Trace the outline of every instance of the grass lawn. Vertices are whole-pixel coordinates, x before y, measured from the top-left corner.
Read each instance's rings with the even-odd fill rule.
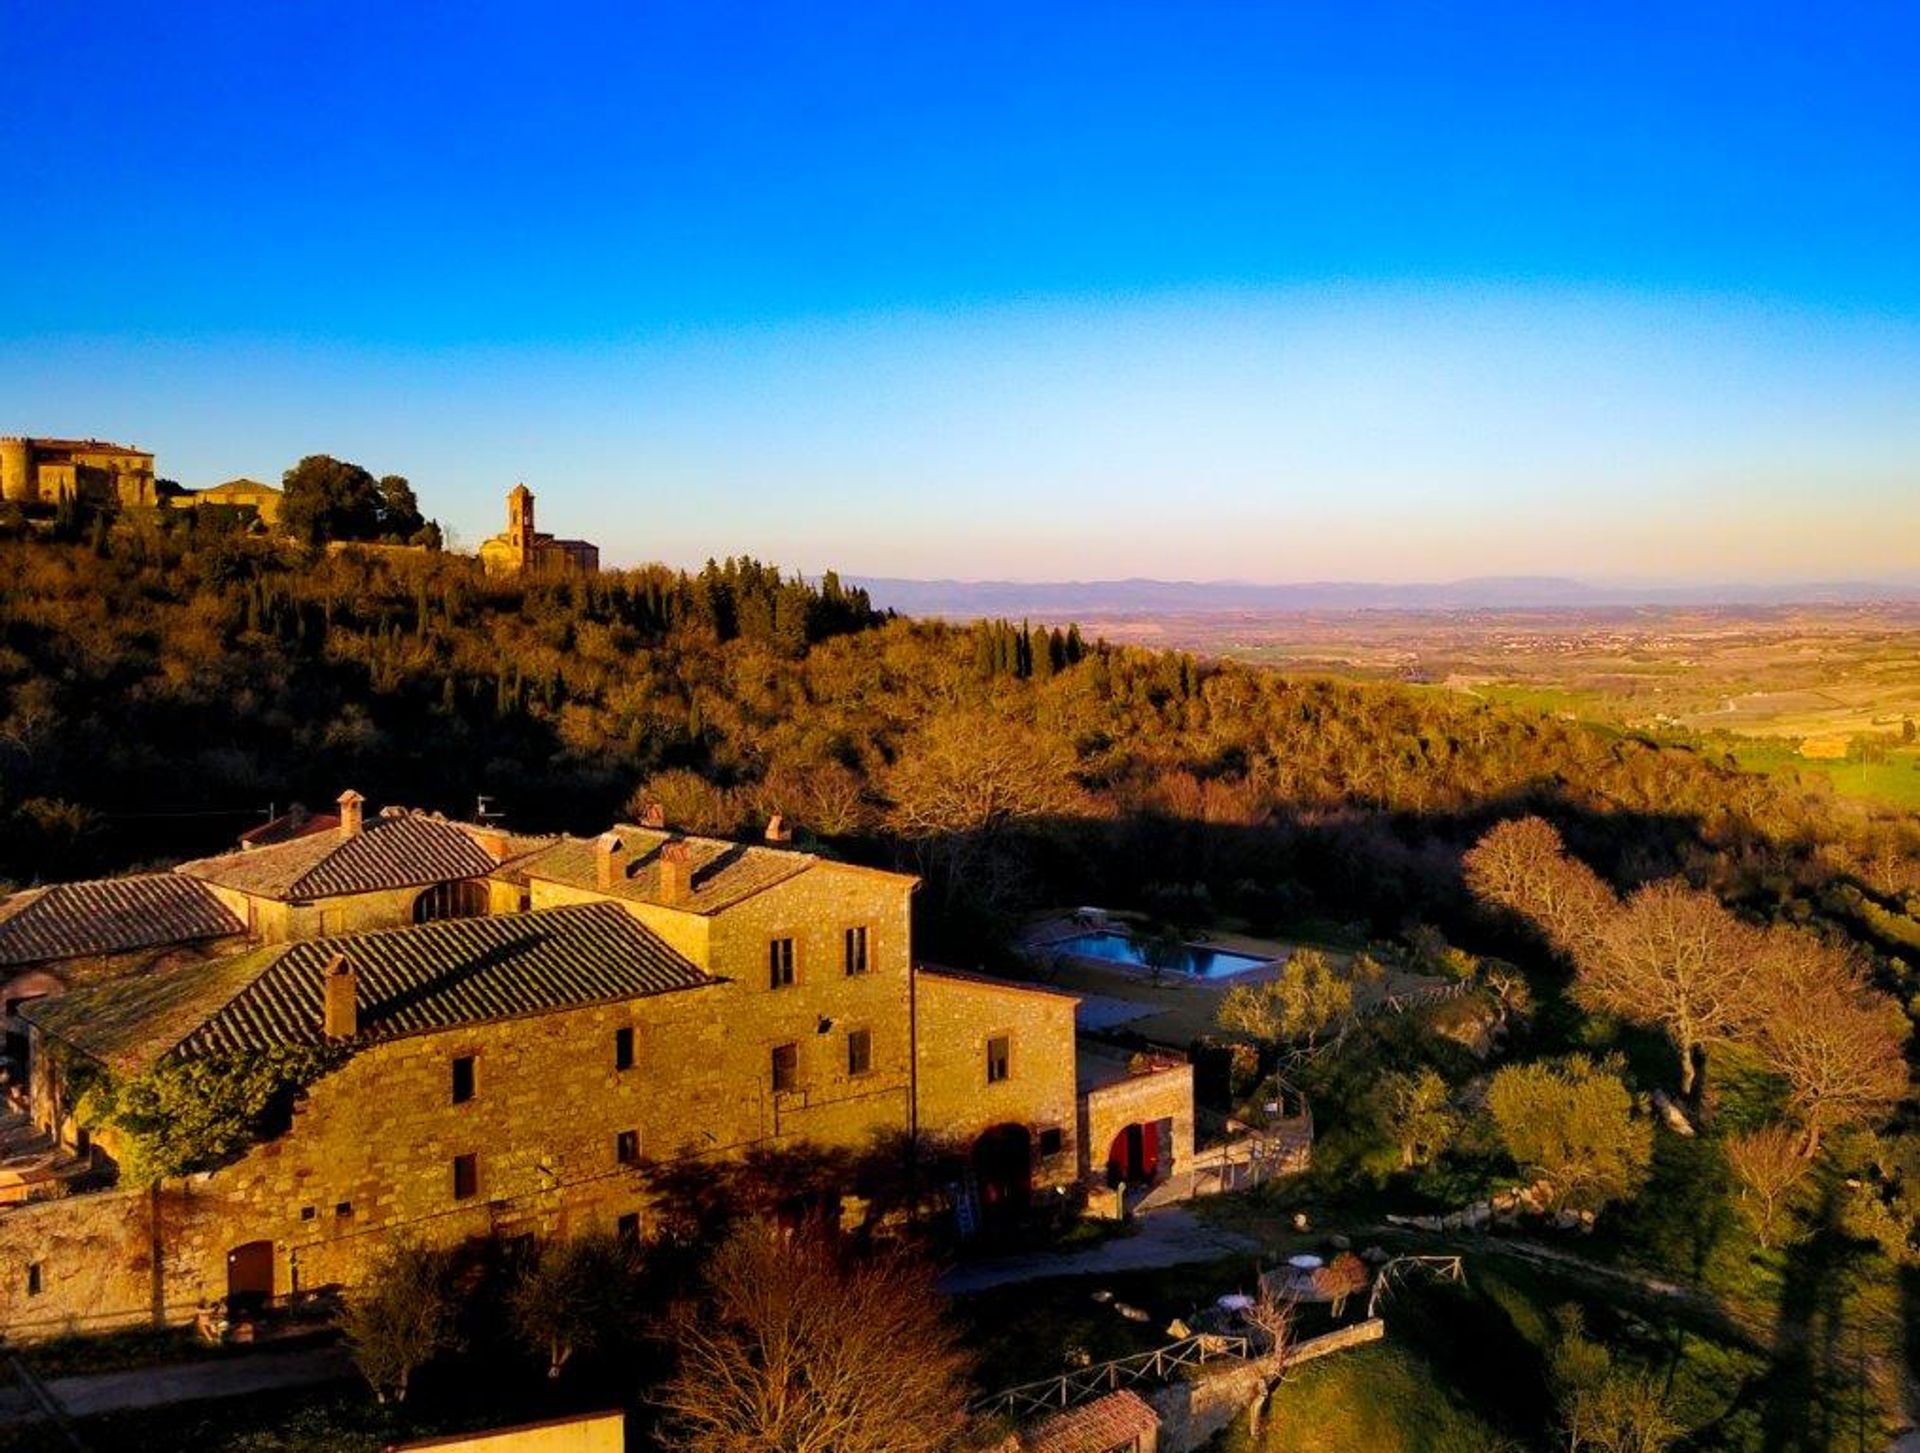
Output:
[[[1371,1453],[1489,1453],[1506,1445],[1491,1426],[1455,1399],[1429,1364],[1409,1348],[1383,1343],[1328,1357],[1292,1373],[1272,1403],[1266,1424],[1256,1438],[1238,1424],[1223,1439],[1221,1453],[1344,1453],[1361,1448]]]

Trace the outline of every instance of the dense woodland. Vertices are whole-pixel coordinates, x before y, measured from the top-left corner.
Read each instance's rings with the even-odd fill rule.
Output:
[[[482,795],[516,827],[591,831],[656,799],[672,822],[697,831],[754,833],[777,812],[818,850],[922,872],[921,941],[932,953],[991,959],[1023,911],[1084,900],[1147,909],[1167,923],[1390,945],[1408,961],[1470,977],[1506,1020],[1495,1060],[1466,1053],[1434,1023],[1377,1024],[1306,1067],[1324,1137],[1310,1194],[1338,1201],[1368,1186],[1435,1207],[1556,1165],[1563,1204],[1599,1213],[1608,1253],[1703,1287],[1759,1320],[1746,1382],[1674,1381],[1655,1400],[1702,1447],[1824,1448],[1838,1435],[1846,1391],[1869,1378],[1887,1408],[1910,1377],[1920,1164],[1902,1058],[1920,977],[1920,821],[1735,769],[1696,750],[1431,690],[1311,678],[1087,641],[1073,628],[893,620],[830,575],[812,584],[752,560],[544,581],[486,580],[473,560],[442,554],[326,553],[204,522],[129,518],[65,542],[0,540],[0,875],[19,883],[121,870],[217,847],[273,803],[327,804],[342,787],[467,817]],[[1652,1137],[1646,1096],[1659,1088],[1700,1122],[1700,1138]],[[1585,1356],[1582,1330],[1540,1333],[1544,1365]],[[1864,1093],[1827,1073],[1834,1058],[1879,1067]],[[1858,1035],[1853,1056],[1809,1029],[1823,1022]],[[1631,1401],[1653,1385],[1636,1370],[1606,1394]],[[1797,1423],[1769,1421],[1766,1399],[1789,1391]],[[1297,1041],[1275,1005],[1270,1049]],[[1537,1144],[1552,1114],[1568,1124],[1558,1146]],[[1575,1187],[1576,1165],[1607,1178]]]

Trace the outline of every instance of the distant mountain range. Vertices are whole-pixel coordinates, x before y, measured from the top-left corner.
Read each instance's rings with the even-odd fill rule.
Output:
[[[1427,583],[1318,582],[1267,584],[1227,581],[1190,582],[1146,579],[1052,582],[918,580],[878,577],[857,578],[878,606],[914,616],[1044,618],[1178,615],[1229,612],[1286,613],[1380,610],[1433,611],[1670,606],[1774,606],[1920,602],[1920,577],[1877,581],[1663,585],[1595,584],[1567,578],[1514,576]]]

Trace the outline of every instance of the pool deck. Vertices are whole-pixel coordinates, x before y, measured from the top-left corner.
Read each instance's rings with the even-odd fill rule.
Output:
[[[1209,934],[1200,945],[1268,960],[1262,965],[1219,978],[1205,980],[1167,971],[1155,985],[1146,969],[1083,956],[1063,955],[1049,966],[1048,982],[1083,996],[1083,1029],[1125,1029],[1154,1043],[1185,1051],[1196,1037],[1216,1031],[1217,1007],[1230,987],[1272,979],[1298,945],[1225,932]],[[1101,926],[1064,915],[1037,923],[1022,936],[1023,946],[1044,962],[1047,944],[1101,930]],[[1112,919],[1104,927],[1117,933],[1130,931],[1126,922]]]
[[[1135,1032],[1151,1043],[1185,1051],[1200,1036],[1219,1033],[1216,1018],[1220,1002],[1233,986],[1258,984],[1275,978],[1300,944],[1223,931],[1209,932],[1200,945],[1261,958],[1267,963],[1220,978],[1199,979],[1174,972],[1164,972],[1156,985],[1146,969],[1073,954],[1047,960],[1046,945],[1063,939],[1100,931],[1103,926],[1064,912],[1037,921],[1022,936],[1022,945],[1045,970],[1045,982],[1080,995],[1082,1030]],[[1395,972],[1388,983],[1375,988],[1357,987],[1356,1000],[1365,1001],[1430,982]],[[1331,962],[1342,970],[1352,962],[1352,952],[1322,948]],[[1132,926],[1123,915],[1110,915],[1104,926],[1108,931],[1129,932]]]

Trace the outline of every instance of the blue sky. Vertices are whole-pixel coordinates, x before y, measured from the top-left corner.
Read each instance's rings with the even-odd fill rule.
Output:
[[[1489,573],[1766,579],[1920,574],[1920,22],[1907,7],[965,6],[58,5],[0,0],[0,197],[0,431],[104,434],[146,444],[184,484],[277,473],[315,449],[405,474],[469,544],[494,528],[505,488],[525,478],[549,527],[599,538],[611,559],[689,562],[729,550],[865,574],[1430,579]]]

